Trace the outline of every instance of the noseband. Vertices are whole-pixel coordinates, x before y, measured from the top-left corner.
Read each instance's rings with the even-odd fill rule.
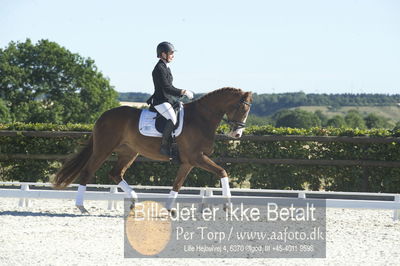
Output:
[[[222,120],[226,122],[231,128],[231,130],[236,130],[241,129],[246,127],[246,124],[243,122],[232,120],[227,119],[223,118]],[[251,107],[252,104],[246,101],[242,98],[239,103],[236,104],[235,107],[236,108],[235,113],[233,117],[235,117],[236,114],[241,104],[248,105],[249,107]],[[250,110],[250,108],[249,108],[248,113]]]

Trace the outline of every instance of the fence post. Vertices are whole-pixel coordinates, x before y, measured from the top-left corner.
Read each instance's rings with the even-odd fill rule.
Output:
[[[398,221],[400,218],[400,209],[394,209],[393,219],[394,221]],[[398,194],[399,195],[395,195],[394,200],[394,202],[399,204],[400,206],[400,195]]]
[[[306,199],[306,195],[305,192],[299,192],[298,194],[298,198],[301,199]]]
[[[208,198],[213,196],[213,192],[212,189],[208,188],[202,188],[200,191],[200,196],[202,197],[202,201],[201,206],[199,209],[199,212],[202,212],[205,208],[209,208],[209,204],[207,204]]]
[[[202,213],[204,209],[205,203],[205,196],[206,190],[205,188],[201,188],[200,191],[201,203],[198,205],[200,205],[199,208],[199,213]]]
[[[20,198],[19,203],[19,207],[28,207],[30,206],[30,202],[28,198]],[[25,192],[30,190],[28,184],[21,184],[21,191]]]
[[[117,202],[113,200],[109,200],[108,203],[108,210],[112,210],[116,209],[117,205]],[[116,186],[111,186],[110,188],[110,192],[111,194],[115,194],[118,193],[118,187]]]

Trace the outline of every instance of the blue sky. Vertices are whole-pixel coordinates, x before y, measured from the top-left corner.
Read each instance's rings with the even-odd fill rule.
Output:
[[[56,42],[73,52],[94,59],[99,69],[119,92],[153,92],[151,72],[157,60],[155,50],[157,43],[166,40],[172,42],[178,51],[171,66],[175,87],[201,92],[208,92],[221,87],[232,86],[259,93],[273,93],[303,91],[307,93],[400,93],[400,0],[336,0],[332,1],[316,0],[240,0],[167,1],[77,0],[2,0],[0,12],[0,47],[4,49],[10,41],[24,41],[28,38],[35,42],[40,39],[48,39]]]

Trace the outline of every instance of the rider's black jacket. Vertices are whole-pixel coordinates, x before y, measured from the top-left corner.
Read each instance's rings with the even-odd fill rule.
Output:
[[[159,60],[152,72],[153,81],[155,89],[154,93],[148,101],[149,105],[151,102],[153,106],[166,102],[170,102],[173,106],[177,101],[177,97],[181,96],[182,90],[174,87],[172,84],[173,78],[172,74],[170,70],[162,60]]]

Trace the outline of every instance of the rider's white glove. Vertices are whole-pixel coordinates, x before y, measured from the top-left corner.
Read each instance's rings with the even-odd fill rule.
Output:
[[[190,100],[194,98],[194,93],[188,90],[185,90],[183,94],[184,95]]]

